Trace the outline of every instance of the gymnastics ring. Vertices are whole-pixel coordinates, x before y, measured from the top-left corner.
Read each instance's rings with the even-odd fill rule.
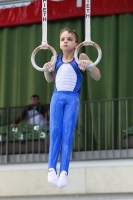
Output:
[[[96,61],[89,65],[88,65],[86,69],[88,69],[92,68],[92,67],[97,65],[100,61],[102,57],[102,52],[100,47],[99,46],[99,45],[92,41],[85,41],[81,43],[76,47],[74,54],[75,59],[77,63],[78,64],[79,64],[78,53],[81,47],[84,46],[93,46],[97,49],[98,53],[98,57]]]
[[[93,63],[89,64],[86,68],[87,69],[91,69],[92,67],[97,65],[100,61],[102,57],[102,52],[100,47],[99,46],[99,45],[92,41],[91,40],[90,31],[91,33],[90,28],[91,26],[90,25],[91,7],[91,0],[86,0],[85,3],[85,41],[79,44],[76,48],[74,54],[75,61],[76,61],[78,65],[79,63],[78,55],[79,49],[83,46],[93,46],[97,49],[98,53],[98,57],[96,61]]]
[[[56,62],[57,58],[57,54],[54,48],[51,46],[47,44],[43,44],[39,46],[32,52],[31,59],[31,60],[33,67],[39,71],[44,72],[49,72],[49,71],[36,65],[35,60],[35,56],[38,51],[42,49],[46,49],[44,50],[48,49],[51,50],[53,54],[53,58],[52,65],[54,66]]]
[[[57,58],[57,54],[55,50],[52,46],[48,45],[47,38],[47,0],[43,1],[45,0],[42,0],[42,41],[41,45],[36,48],[32,53],[31,58],[31,62],[34,68],[38,70],[38,71],[45,72],[51,72],[51,69],[47,70],[36,65],[35,60],[35,56],[38,51],[42,49],[46,50],[47,49],[51,50],[53,54],[53,56],[52,65],[54,66],[56,62]]]

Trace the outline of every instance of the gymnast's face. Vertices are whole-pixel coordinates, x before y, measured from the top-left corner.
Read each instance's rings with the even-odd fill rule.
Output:
[[[75,50],[75,49],[77,45],[75,36],[67,31],[64,31],[60,36],[60,47],[62,50],[63,51],[68,51]]]

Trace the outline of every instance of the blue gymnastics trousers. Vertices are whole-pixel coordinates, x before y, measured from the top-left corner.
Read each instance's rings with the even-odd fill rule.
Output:
[[[64,170],[68,173],[68,171],[70,159],[72,149],[72,145],[74,136],[74,133],[77,121],[79,109],[79,93],[75,92],[70,92],[68,92],[58,91],[54,92],[51,99],[50,108],[50,140],[49,157],[48,168],[54,168],[56,172],[56,168],[59,152],[60,154],[60,171],[61,173],[63,169]]]

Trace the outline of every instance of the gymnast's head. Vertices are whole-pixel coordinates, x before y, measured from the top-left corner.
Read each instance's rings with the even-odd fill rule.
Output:
[[[76,31],[74,30],[72,30],[68,28],[63,28],[60,32],[60,36],[59,34],[60,40],[60,47],[63,51],[62,47],[63,49],[63,43],[65,42],[68,43],[66,42],[71,42],[72,45],[75,49],[78,44],[78,35]]]
[[[64,27],[66,28],[61,29],[60,34],[60,38],[63,32],[66,32],[71,33],[74,37],[77,44],[79,39],[77,32],[74,30],[68,29],[70,28]]]

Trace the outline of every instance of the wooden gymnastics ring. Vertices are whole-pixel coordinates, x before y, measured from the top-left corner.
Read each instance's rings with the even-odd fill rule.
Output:
[[[101,49],[98,44],[92,41],[85,41],[81,43],[76,47],[74,54],[75,60],[79,65],[78,53],[81,47],[84,46],[93,46],[97,49],[98,53],[98,57],[96,61],[87,66],[86,70],[87,69],[93,68],[92,67],[97,65],[100,61],[102,57],[102,53]]]
[[[39,71],[43,72],[47,72],[51,71],[51,69],[47,70],[43,68],[38,67],[35,62],[35,56],[38,51],[42,49],[46,50],[47,49],[51,50],[53,53],[53,58],[52,65],[55,65],[57,58],[57,54],[55,50],[52,46],[48,45],[47,38],[47,0],[42,0],[42,44],[35,49],[32,53],[31,58],[31,62],[34,68],[38,70]]]
[[[46,50],[47,49],[51,50],[53,54],[53,58],[52,65],[54,66],[56,62],[57,58],[57,54],[54,48],[51,46],[47,44],[43,44],[39,46],[32,52],[31,58],[31,62],[34,68],[38,70],[38,71],[45,72],[49,72],[49,71],[36,65],[35,60],[35,56],[38,51],[42,49]]]
[[[89,45],[93,46],[97,49],[98,53],[98,57],[96,61],[95,62],[88,65],[86,69],[90,69],[91,68],[99,63],[102,57],[102,52],[100,47],[99,46],[99,45],[92,41],[91,40],[90,31],[91,33],[90,28],[91,30],[90,21],[91,11],[90,13],[91,7],[91,0],[86,0],[85,5],[85,41],[79,44],[76,48],[74,54],[75,60],[77,63],[78,64],[79,64],[78,53],[79,49],[83,46],[89,46]]]

